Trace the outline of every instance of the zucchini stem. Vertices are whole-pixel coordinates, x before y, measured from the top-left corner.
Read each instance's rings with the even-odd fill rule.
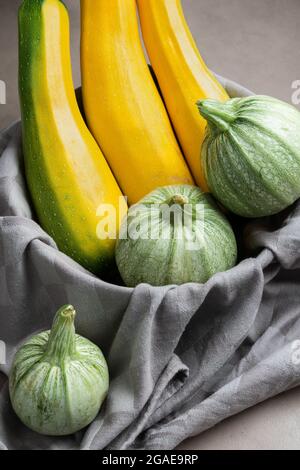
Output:
[[[231,124],[235,121],[236,117],[236,113],[234,108],[231,103],[223,103],[215,100],[208,99],[197,102],[198,109],[202,117],[207,120],[209,124],[211,124],[216,127],[220,132],[225,132],[229,129]]]
[[[69,305],[65,305],[59,309],[55,316],[46,349],[45,356],[52,362],[60,363],[65,359],[74,355],[76,351],[75,340],[76,339],[74,321],[76,312],[73,306]]]
[[[178,205],[183,206],[189,203],[189,201],[187,197],[181,194],[175,194],[175,195],[171,197],[167,203],[169,206]]]

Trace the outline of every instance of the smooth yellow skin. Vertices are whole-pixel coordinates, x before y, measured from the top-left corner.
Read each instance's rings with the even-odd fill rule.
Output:
[[[150,60],[158,80],[171,119],[185,156],[196,182],[204,190],[208,190],[207,185],[201,169],[200,153],[206,130],[206,122],[199,114],[196,104],[199,99],[213,98],[225,102],[229,97],[224,89],[208,69],[199,52],[185,19],[180,0],[137,0],[141,22],[143,37]]]
[[[163,103],[154,83],[144,55],[139,35],[137,12],[135,0],[81,0],[82,18],[82,42],[81,53],[83,96],[85,111],[89,127],[101,148],[123,192],[127,196],[130,204],[135,203],[158,186],[177,184],[193,184],[193,180],[179,147]]]
[[[116,209],[118,217],[112,224],[116,224],[127,212],[126,204],[122,200],[122,194],[102,153],[83,120],[76,101],[72,78],[69,37],[69,18],[65,7],[59,0],[44,0],[41,12],[41,47],[37,50],[31,66],[32,84],[30,92],[33,103],[32,118],[36,126],[35,134],[30,139],[34,139],[36,152],[31,151],[29,138],[27,143],[26,108],[23,117],[24,125],[25,159],[29,184],[39,218],[43,226],[54,238],[60,249],[88,268],[95,272],[101,271],[102,263],[114,258],[115,240],[99,240],[97,236],[97,227],[99,220],[97,212],[101,204],[112,204]],[[48,183],[44,184],[46,176]]]

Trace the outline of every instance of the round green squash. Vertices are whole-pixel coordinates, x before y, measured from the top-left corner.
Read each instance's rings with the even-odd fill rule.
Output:
[[[213,195],[228,209],[237,214],[248,218],[273,215],[288,207],[300,197],[300,114],[296,108],[281,101],[267,96],[253,96],[244,98],[236,98],[223,103],[213,100],[203,100],[198,102],[200,114],[207,120],[208,124],[206,137],[201,151],[201,163],[208,186]]]
[[[204,283],[217,272],[221,272],[233,267],[237,258],[237,247],[235,237],[231,227],[224,215],[219,211],[211,196],[202,192],[199,188],[187,185],[178,185],[159,188],[148,195],[137,204],[131,207],[127,216],[123,222],[116,250],[116,261],[121,275],[126,286],[133,287],[143,282],[155,286],[171,285],[175,284],[179,285],[190,282]]]
[[[51,331],[44,331],[34,336],[24,343],[15,355],[9,377],[9,389],[11,401],[14,410],[20,419],[27,427],[40,434],[55,436],[63,436],[75,433],[88,425],[95,419],[108,392],[109,382],[109,376],[107,364],[103,355],[99,348],[84,337],[76,335],[74,326],[75,310],[70,304],[60,308],[55,316]]]

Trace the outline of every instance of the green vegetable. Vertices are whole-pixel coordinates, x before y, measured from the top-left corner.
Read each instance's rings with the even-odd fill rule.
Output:
[[[33,337],[22,346],[15,356],[9,379],[10,396],[14,410],[23,423],[31,429],[42,434],[59,436],[71,434],[90,424],[97,415],[108,391],[108,370],[106,362],[99,348],[88,340],[76,334],[74,324],[75,311],[72,306],[68,305],[61,308],[56,314],[51,331],[43,332]]]
[[[201,158],[205,176],[209,189],[222,204],[236,214],[247,217],[257,217],[275,214],[286,208],[300,197],[300,113],[293,107],[279,100],[265,96],[253,96],[232,99],[224,103],[212,100],[199,101],[198,105],[200,113],[208,122],[207,134],[203,145]]]
[[[197,187],[184,185],[161,187],[151,193],[130,209],[127,217],[123,222],[121,229],[116,251],[116,260],[121,275],[126,285],[133,287],[141,283],[156,285],[182,284],[188,282],[205,282],[215,273],[229,269],[236,263],[237,253],[236,241],[232,230],[227,220],[217,208],[210,195],[204,193]]]

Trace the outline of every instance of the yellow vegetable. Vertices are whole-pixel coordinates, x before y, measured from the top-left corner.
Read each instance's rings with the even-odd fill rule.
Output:
[[[137,0],[141,21],[143,36],[148,54],[156,75],[170,116],[176,133],[196,182],[206,191],[207,185],[200,166],[200,151],[205,136],[206,122],[203,118],[199,118],[199,113],[195,103],[199,100],[209,98],[225,101],[229,98],[226,92],[209,70],[201,57],[184,17],[180,0]]]
[[[54,239],[61,250],[95,273],[103,272],[114,259],[115,239],[99,240],[100,210],[103,204],[110,204],[119,212],[119,199],[122,195],[109,167],[98,146],[86,126],[77,105],[72,79],[69,42],[69,22],[67,10],[60,0],[25,0],[20,8],[19,19],[19,85],[22,116],[24,156],[27,180],[34,205],[41,225]],[[117,228],[118,221],[112,215],[109,226]],[[120,205],[120,217],[126,213],[126,203]]]
[[[81,0],[82,14],[82,46],[81,50],[83,99],[88,125],[101,148],[130,204],[135,203],[158,186],[184,183],[193,185],[193,179],[181,153],[165,108],[157,90],[146,62],[139,36],[137,13],[135,0]]]

